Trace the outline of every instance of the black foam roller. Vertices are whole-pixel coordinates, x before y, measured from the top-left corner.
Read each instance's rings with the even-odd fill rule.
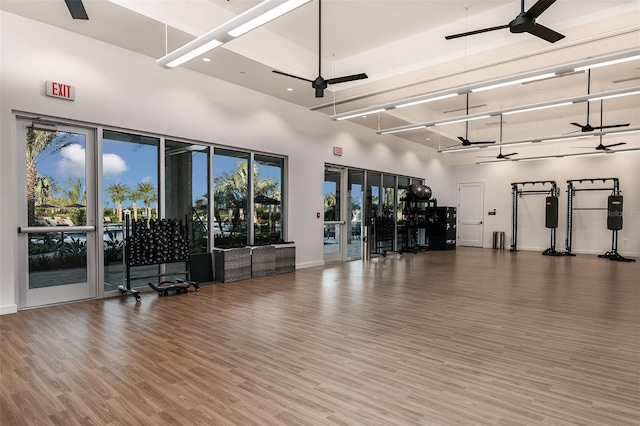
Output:
[[[608,197],[607,216],[607,229],[612,230],[621,230],[623,227],[623,195],[611,195]]]
[[[558,228],[558,198],[556,197],[550,196],[546,198],[545,206],[546,204],[545,226],[547,228]]]

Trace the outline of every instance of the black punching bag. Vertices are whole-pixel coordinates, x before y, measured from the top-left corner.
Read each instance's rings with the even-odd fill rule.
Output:
[[[608,197],[607,218],[607,229],[612,230],[621,230],[623,227],[623,195],[611,195]]]
[[[545,228],[558,228],[558,197],[548,196],[546,199],[546,203]]]

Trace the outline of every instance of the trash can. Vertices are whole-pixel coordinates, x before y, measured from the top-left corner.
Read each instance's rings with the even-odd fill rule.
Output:
[[[364,226],[363,228],[362,245],[362,261],[366,261],[370,260],[370,254],[371,256],[370,248],[369,243],[370,245],[370,226]]]
[[[504,250],[505,246],[505,232],[503,231],[494,231],[493,234],[493,249],[495,249]]]

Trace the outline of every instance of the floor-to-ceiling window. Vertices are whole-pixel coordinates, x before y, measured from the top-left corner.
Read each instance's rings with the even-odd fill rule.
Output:
[[[283,158],[276,157],[259,154],[255,154],[253,158],[254,170],[254,221],[255,225],[254,244],[268,244],[283,241],[283,231],[282,227],[283,219],[283,190],[284,162]]]
[[[202,145],[166,140],[165,145],[165,218],[180,220],[184,222],[187,228],[189,237],[189,253],[193,254],[209,252],[209,246],[208,238],[209,222],[208,208],[209,200],[209,147]]]
[[[103,182],[102,189],[104,228],[104,291],[117,290],[118,285],[125,284],[123,252],[124,246],[124,222],[127,215],[132,219],[145,219],[158,218],[158,176],[160,139],[156,137],[106,130],[103,134],[102,146],[103,154]],[[158,274],[158,266],[137,266],[132,268],[132,276]],[[135,280],[130,283],[132,287],[146,287],[147,281]]]
[[[348,212],[347,219],[350,219],[350,227],[347,223],[348,236],[347,241],[347,259],[356,259],[362,256],[361,248],[362,244],[362,230],[363,226],[362,219],[362,214],[364,190],[364,171],[360,170],[348,169],[348,183],[347,181],[348,190],[347,196],[348,196],[347,204]]]
[[[219,247],[237,247],[249,244],[249,215],[248,208],[249,186],[253,179],[248,170],[250,153],[242,152],[221,148],[214,148],[214,220],[213,224],[214,246]]]

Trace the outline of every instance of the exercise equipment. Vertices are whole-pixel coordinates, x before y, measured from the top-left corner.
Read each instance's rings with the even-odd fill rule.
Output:
[[[567,255],[576,256],[571,252],[572,248],[573,212],[579,210],[607,210],[607,229],[612,230],[612,249],[597,257],[601,258],[605,258],[616,261],[635,262],[635,259],[627,258],[620,255],[617,250],[618,240],[618,231],[622,229],[623,223],[623,197],[620,192],[619,178],[588,178],[582,179],[567,180],[567,192],[568,196],[567,211],[567,227],[566,250]],[[575,194],[582,191],[612,191],[608,199],[607,207],[589,207],[577,208],[573,207]],[[576,184],[591,184],[600,183],[605,184],[612,181],[613,187],[582,187],[576,188]]]
[[[125,285],[119,285],[118,288],[122,296],[129,294],[133,295],[137,302],[141,302],[140,291],[131,287],[131,281],[152,278],[162,278],[171,275],[186,275],[186,280],[179,279],[174,281],[167,280],[161,281],[158,285],[150,283],[147,284],[161,295],[167,295],[169,290],[186,293],[191,285],[197,291],[201,290],[196,282],[189,281],[189,268],[188,235],[187,227],[183,225],[182,221],[171,219],[131,220],[130,215],[125,215],[125,236],[124,241]],[[186,271],[137,276],[131,277],[131,268],[137,266],[163,265],[178,262],[185,262]]]
[[[426,185],[424,185],[417,183],[412,183],[409,188],[409,193],[412,198],[419,200],[429,200],[432,195],[432,191],[430,187]]]
[[[535,195],[546,194],[545,203],[545,227],[550,229],[550,247],[542,252],[543,255],[552,256],[561,256],[565,253],[556,251],[555,247],[556,241],[556,229],[558,226],[558,204],[559,192],[556,181],[527,181],[523,182],[515,182],[511,183],[512,189],[512,241],[510,251],[517,252],[518,202],[519,198],[526,195]],[[549,189],[533,189],[527,190],[523,188],[527,185],[534,186],[540,183],[542,186],[549,185]]]

